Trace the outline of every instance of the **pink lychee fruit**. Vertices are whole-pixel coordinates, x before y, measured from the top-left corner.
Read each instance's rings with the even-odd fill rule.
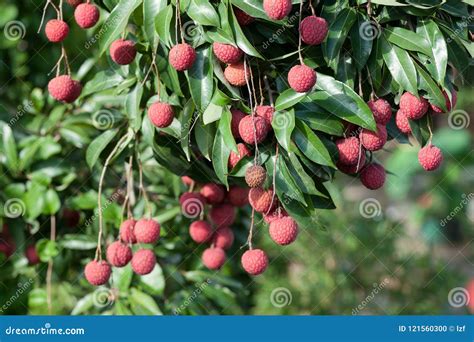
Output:
[[[367,150],[372,151],[376,151],[382,149],[387,141],[387,131],[385,126],[377,124],[377,132],[374,132],[367,129],[363,129],[360,134],[360,142]]]
[[[338,139],[335,143],[338,150],[339,156],[339,163],[346,165],[356,165],[358,162],[360,157],[359,156],[365,153],[361,147],[359,139],[356,137],[349,137],[347,138]]]
[[[213,230],[211,226],[208,222],[201,220],[197,221],[192,222],[189,228],[189,233],[193,241],[200,244],[206,242],[210,240],[213,234]]]
[[[213,270],[217,270],[221,268],[224,264],[226,259],[226,255],[224,250],[222,248],[216,247],[212,247],[207,249],[203,252],[202,259],[203,264],[209,269]]]
[[[270,223],[269,232],[271,237],[274,242],[280,245],[286,245],[290,244],[296,240],[299,231],[297,222],[291,217],[288,216],[277,219]]]
[[[336,165],[341,172],[348,174],[353,174],[357,173],[362,170],[366,162],[366,156],[364,150],[362,150],[360,156],[360,158],[355,164],[351,165],[344,164],[340,162],[337,162]]]
[[[291,12],[292,6],[292,1],[290,0],[264,0],[263,2],[263,6],[264,10],[270,19],[276,20],[280,20],[284,18]]]
[[[106,253],[107,259],[110,264],[115,267],[124,267],[129,263],[132,258],[132,251],[130,247],[120,241],[116,241],[108,246]]]
[[[396,125],[401,132],[405,134],[411,134],[411,129],[408,118],[403,110],[399,109],[397,112],[395,119],[395,121]]]
[[[246,251],[241,258],[241,262],[242,266],[247,273],[254,276],[262,274],[266,269],[268,265],[268,258],[266,254],[263,250],[259,249],[252,249]]]
[[[148,274],[152,272],[156,264],[156,259],[155,255],[152,250],[146,249],[141,249],[134,253],[131,261],[131,265],[134,272],[140,275],[144,275]]]
[[[250,69],[245,67],[244,63],[241,62],[233,64],[230,64],[225,68],[224,73],[225,78],[231,85],[238,86],[238,87],[243,86],[247,84],[247,80],[250,76]]]
[[[224,203],[212,207],[210,213],[210,217],[213,223],[219,228],[225,226],[229,226],[233,224],[235,220],[236,216],[235,208],[230,204]]]
[[[227,194],[227,199],[233,206],[238,207],[243,207],[249,203],[248,201],[248,197],[249,189],[236,186],[231,186]]]
[[[147,112],[149,118],[153,125],[159,128],[164,128],[170,126],[173,121],[174,117],[174,113],[173,108],[170,104],[161,102],[154,102],[149,108]]]
[[[160,235],[161,226],[158,222],[152,219],[139,219],[135,225],[134,230],[135,235],[138,243],[150,244],[154,243],[159,239]]]
[[[49,41],[57,43],[57,42],[61,42],[68,36],[69,32],[69,27],[67,23],[61,20],[54,19],[49,21],[48,21],[45,27],[45,32],[46,36]]]
[[[104,260],[100,261],[93,260],[86,265],[84,273],[87,280],[91,285],[98,286],[104,285],[109,279],[111,275],[111,268],[109,264]]]
[[[418,98],[414,95],[408,92],[406,92],[401,96],[399,105],[400,109],[404,111],[408,119],[414,120],[419,119],[425,115],[428,109],[429,105],[428,101],[422,97]]]
[[[369,108],[370,108],[374,116],[376,123],[383,125],[385,125],[390,121],[392,113],[391,105],[390,104],[387,100],[383,99],[378,99],[374,101],[372,100],[371,100],[367,103]]]
[[[169,61],[172,67],[178,71],[182,71],[190,69],[193,65],[196,59],[196,52],[194,48],[190,45],[186,43],[182,43],[176,45],[171,48],[169,55]]]
[[[200,193],[205,199],[208,204],[218,204],[222,202],[224,200],[225,196],[225,191],[223,187],[223,186],[213,183],[208,183],[204,185],[203,185],[200,191]]]
[[[231,169],[235,167],[237,165],[240,160],[248,156],[252,156],[252,152],[245,144],[241,143],[237,144],[238,153],[235,153],[232,149],[229,156],[229,168]]]
[[[232,108],[231,111],[232,117],[231,122],[231,126],[232,134],[236,140],[240,138],[239,130],[239,126],[240,122],[243,118],[247,116],[245,113],[235,108]]]
[[[300,32],[301,38],[303,42],[309,45],[318,45],[322,43],[325,39],[327,35],[328,31],[328,25],[327,21],[323,18],[312,15],[305,18],[301,21],[300,28]]]
[[[48,90],[51,96],[55,99],[59,101],[67,103],[71,103],[75,101],[79,96],[81,92],[82,88],[79,82],[74,80],[68,75],[62,75],[54,78],[48,83]]]
[[[256,109],[256,114],[261,117],[265,118],[270,127],[273,119],[273,116],[275,111],[274,107],[270,106],[263,105],[261,106],[257,106]]]
[[[305,65],[296,65],[291,68],[288,75],[288,82],[291,88],[300,93],[304,93],[309,91],[315,86],[317,77],[315,70]]]
[[[369,189],[374,190],[381,188],[385,184],[386,174],[384,167],[379,164],[375,163],[371,163],[362,170],[360,174],[360,179],[362,184]]]
[[[100,13],[98,7],[92,4],[88,3],[82,3],[77,6],[74,12],[74,16],[77,24],[84,29],[90,28],[96,25],[100,18]]]
[[[276,205],[277,199],[273,197],[273,189],[264,190],[263,188],[252,188],[249,192],[249,202],[253,209],[255,209],[257,212],[264,213],[270,212]]]
[[[418,154],[418,159],[420,164],[424,170],[429,171],[433,171],[439,168],[439,167],[443,161],[443,154],[439,148],[430,143],[422,148],[420,150]]]
[[[239,62],[243,55],[243,51],[241,50],[237,47],[230,44],[227,44],[215,42],[213,44],[213,51],[216,57],[222,62],[228,64],[233,64]]]
[[[234,239],[234,234],[231,228],[229,227],[222,227],[218,229],[217,229],[215,233],[214,232],[213,240],[214,246],[217,247],[221,248],[225,250],[230,248],[232,246]]]
[[[36,247],[33,243],[32,245],[29,245],[25,250],[25,255],[28,261],[28,264],[31,265],[35,265],[39,263],[40,261],[40,259],[36,249]]]
[[[253,145],[258,144],[264,141],[268,134],[270,127],[266,120],[259,116],[246,115],[240,122],[239,127],[239,133],[243,141],[248,144]]]
[[[124,221],[123,221],[120,227],[120,231],[119,232],[120,238],[123,242],[131,244],[135,244],[137,242],[136,237],[134,231],[134,229],[136,222],[134,219],[128,219]]]
[[[130,40],[118,39],[111,44],[110,49],[110,53],[112,60],[116,63],[120,65],[127,65],[132,63],[136,56],[137,52],[134,42]]]

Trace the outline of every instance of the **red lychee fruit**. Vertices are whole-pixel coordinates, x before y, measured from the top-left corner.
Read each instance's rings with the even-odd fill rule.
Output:
[[[240,121],[239,128],[239,133],[243,141],[248,144],[253,145],[263,142],[267,136],[270,128],[267,122],[264,118],[257,116],[247,115]]]
[[[127,65],[133,62],[136,56],[137,52],[134,42],[130,40],[118,39],[111,44],[110,49],[110,53],[112,60],[116,63],[120,65]]]
[[[271,125],[273,118],[273,117],[275,110],[272,106],[257,106],[256,109],[256,114],[261,117],[265,118],[269,126]]]
[[[187,176],[182,176],[181,179],[183,183],[184,184],[188,186],[191,186],[194,182],[194,181],[191,177]]]
[[[262,166],[258,165],[253,165],[247,168],[247,171],[246,169],[245,180],[247,184],[250,188],[255,188],[262,187],[266,179],[267,173],[265,169]]]
[[[249,202],[253,209],[255,209],[257,212],[264,213],[270,212],[276,205],[277,200],[273,198],[273,189],[264,190],[263,188],[252,188],[249,192]]]
[[[429,105],[428,101],[422,97],[418,98],[414,95],[408,92],[406,92],[401,96],[399,105],[400,109],[404,111],[407,117],[408,118],[414,120],[419,119],[424,116],[428,109]]]
[[[437,170],[443,161],[443,154],[439,148],[430,143],[422,148],[420,150],[418,154],[418,159],[420,164],[424,170],[429,171]]]
[[[234,206],[239,207],[243,207],[249,203],[248,200],[248,195],[249,189],[236,186],[231,186],[227,194],[227,200]]]
[[[363,129],[360,134],[360,142],[367,150],[372,151],[376,151],[382,149],[387,141],[387,131],[385,126],[377,124],[377,132],[373,132],[367,129]]]
[[[68,4],[71,6],[75,8],[76,7],[80,4],[83,3],[83,0],[67,0]]]
[[[292,6],[292,1],[290,0],[264,0],[263,2],[263,6],[264,10],[270,19],[276,20],[280,20],[284,18],[291,12]]]
[[[277,219],[270,223],[269,232],[271,237],[274,242],[280,245],[286,245],[290,244],[296,240],[299,231],[297,222],[291,217],[288,216]]]
[[[399,109],[397,112],[395,119],[395,121],[396,125],[401,132],[407,134],[411,134],[411,129],[408,118],[403,110]]]
[[[238,48],[230,44],[227,44],[215,42],[213,44],[213,51],[216,57],[222,62],[228,64],[233,64],[239,62],[243,55],[243,51]]]
[[[328,31],[328,25],[327,21],[323,18],[312,15],[305,18],[301,21],[300,28],[300,32],[301,38],[303,42],[309,45],[318,45],[322,43],[325,39],[327,35]]]
[[[190,45],[186,43],[181,43],[173,46],[169,53],[169,61],[173,68],[178,71],[182,71],[190,69],[193,65],[195,61],[196,57],[196,52],[194,48]]]
[[[371,163],[362,170],[360,174],[360,179],[363,185],[369,189],[374,190],[381,188],[385,184],[386,174],[384,167],[379,164],[375,163]]]
[[[229,226],[233,224],[236,216],[235,209],[232,205],[226,203],[213,206],[210,212],[210,217],[213,223],[219,228],[225,226]]]
[[[150,244],[154,243],[158,240],[160,236],[160,232],[161,228],[159,223],[152,219],[139,219],[135,225],[134,230],[137,242],[140,243]]]
[[[315,86],[317,77],[315,70],[305,65],[296,65],[290,69],[288,76],[288,82],[291,88],[300,93],[308,92],[310,90]]]
[[[376,123],[383,125],[385,125],[390,121],[392,113],[392,111],[390,103],[384,99],[380,99],[373,101],[371,100],[367,103],[369,108],[370,108],[374,116]]]
[[[189,233],[192,239],[197,243],[202,243],[206,242],[211,239],[212,236],[214,232],[211,226],[208,222],[201,220],[197,221],[192,222],[189,228]]]
[[[61,42],[66,38],[69,33],[69,27],[67,23],[61,20],[54,19],[49,21],[48,21],[45,27],[45,32],[46,36],[50,42]]]
[[[229,168],[231,169],[235,167],[241,159],[242,159],[248,156],[252,156],[252,152],[245,144],[241,143],[240,143],[238,145],[237,143],[238,154],[231,150],[229,157]]]
[[[446,91],[444,90],[442,91],[445,98],[446,104],[447,112],[450,112],[452,108],[454,108],[456,104],[457,96],[456,92],[454,89],[452,92],[452,104],[451,102]],[[446,111],[439,107],[435,105],[430,103],[430,106],[433,112],[437,114],[445,113]]]
[[[174,117],[174,113],[173,108],[170,104],[161,102],[154,102],[149,108],[147,113],[149,118],[153,124],[155,126],[159,128],[164,128],[170,126],[173,121]]]
[[[245,12],[236,7],[234,7],[234,13],[237,19],[238,23],[242,26],[246,26],[255,21],[255,18],[252,17]]]
[[[203,252],[202,259],[203,264],[209,269],[213,270],[217,270],[221,268],[224,264],[226,259],[226,255],[224,250],[222,248],[216,247],[212,248],[212,247],[207,249]]]
[[[120,238],[123,242],[127,243],[134,244],[137,242],[136,237],[134,233],[134,228],[137,222],[133,219],[128,219],[124,221],[123,221],[120,227],[120,233],[119,231]]]
[[[339,163],[346,165],[356,165],[359,160],[359,156],[364,153],[362,148],[361,148],[359,139],[356,137],[351,137],[347,138],[343,138],[336,141],[336,146],[338,150],[339,156]]]
[[[215,247],[217,247],[221,248],[225,250],[230,248],[232,246],[234,239],[234,234],[231,228],[227,227],[218,228],[213,237],[213,242]]]
[[[285,209],[280,208],[276,208],[269,213],[267,214],[264,213],[263,216],[265,222],[269,224],[278,219],[289,216]]]
[[[241,86],[243,86],[247,84],[247,80],[250,76],[250,71],[248,67],[246,69],[244,63],[240,62],[242,63],[231,64],[226,67],[224,71],[224,75],[226,80],[232,85],[240,87]]]
[[[362,150],[360,155],[360,159],[356,163],[352,165],[347,165],[339,162],[335,164],[341,172],[348,174],[353,174],[357,173],[362,170],[366,162],[366,156],[364,150]]]
[[[268,258],[265,252],[259,249],[252,249],[247,251],[242,255],[241,262],[242,266],[247,273],[254,276],[261,274],[265,271],[268,265]]]
[[[76,227],[79,224],[81,216],[79,211],[67,208],[64,208],[62,214],[62,218],[66,226],[70,228]]]
[[[231,122],[231,126],[232,134],[236,140],[240,138],[239,130],[239,126],[240,122],[246,115],[245,113],[235,108],[232,108],[231,111],[232,117]]]
[[[54,78],[48,83],[48,90],[52,97],[57,100],[63,102],[67,103],[71,103],[75,101],[79,96],[81,92],[82,87],[78,81],[72,80],[70,76],[66,75],[62,75]]]
[[[131,265],[134,272],[140,275],[144,275],[148,274],[152,272],[156,264],[156,258],[152,250],[146,249],[141,249],[134,253],[131,261]]]
[[[208,204],[218,204],[222,202],[224,200],[225,196],[225,192],[224,188],[220,185],[213,183],[207,183],[201,188],[200,193],[205,199]]]
[[[28,264],[31,265],[35,265],[39,263],[40,261],[36,248],[34,244],[32,244],[27,247],[25,251],[25,255],[28,261]]]
[[[85,29],[90,28],[96,25],[100,18],[100,12],[97,6],[89,3],[82,3],[77,6],[74,12],[74,16],[77,23],[81,28]]]
[[[181,208],[183,215],[189,218],[197,218],[201,213],[204,209],[204,205],[206,201],[204,197],[200,193],[192,192],[186,192],[181,195],[179,201],[181,205]]]
[[[115,267],[124,267],[129,263],[132,258],[132,251],[130,247],[120,241],[116,241],[108,246],[106,253],[107,259],[110,264]]]
[[[466,289],[469,296],[468,295],[469,300],[467,304],[468,307],[471,313],[474,313],[474,278],[471,278],[471,279],[466,286]]]
[[[91,285],[97,286],[104,285],[109,279],[111,275],[111,268],[109,264],[104,260],[100,261],[93,260],[86,265],[84,273],[87,280]]]

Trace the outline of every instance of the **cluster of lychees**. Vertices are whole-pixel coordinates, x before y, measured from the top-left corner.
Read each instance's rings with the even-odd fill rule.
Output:
[[[118,240],[110,244],[107,248],[106,255],[107,261],[97,258],[86,265],[84,273],[87,280],[90,284],[97,286],[103,285],[109,280],[112,271],[111,266],[119,268],[125,266],[131,262],[131,267],[136,274],[145,275],[152,272],[156,263],[156,258],[153,250],[140,247],[134,252],[132,252],[132,245],[139,244],[154,244],[159,240],[161,227],[159,223],[152,219],[143,218],[137,221],[133,219],[127,219],[121,225]]]

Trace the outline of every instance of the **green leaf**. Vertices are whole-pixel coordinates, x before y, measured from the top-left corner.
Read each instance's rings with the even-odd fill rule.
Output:
[[[427,92],[429,101],[430,102],[446,111],[447,110],[445,97],[440,88],[436,83],[424,69],[416,63],[416,67],[418,71],[419,81],[419,87]]]
[[[36,249],[39,257],[42,262],[47,262],[51,260],[59,254],[59,250],[58,247],[57,242],[46,239],[40,239],[36,245]]]
[[[295,142],[298,147],[309,159],[318,164],[323,165],[330,166],[335,168],[335,165],[331,157],[330,153],[328,149],[317,135],[313,133],[311,129],[303,122],[297,119],[295,129],[293,132],[293,138]]]
[[[135,315],[162,315],[162,313],[155,301],[152,297],[145,293],[140,291],[135,288],[131,288],[131,294],[129,298],[130,304],[133,311]]]
[[[97,246],[97,241],[94,237],[86,235],[78,234],[64,234],[59,241],[60,247],[73,250],[94,250]],[[94,206],[97,205],[97,199],[96,197],[93,198]]]
[[[438,81],[439,84],[443,84],[446,73],[448,54],[446,43],[440,29],[434,21],[430,19],[418,20],[417,32],[427,40],[431,49],[430,57],[433,58],[425,65],[434,79]]]
[[[57,193],[52,189],[48,189],[45,195],[44,206],[44,213],[48,215],[52,215],[56,214],[59,210],[61,206],[61,202],[59,197]]]
[[[118,129],[115,129],[106,131],[92,141],[88,148],[86,152],[86,162],[91,170],[95,164],[103,151],[116,135],[118,133]]]
[[[214,139],[214,143],[212,153],[212,162],[216,175],[221,182],[228,187],[228,182],[227,178],[228,170],[228,161],[230,154],[231,150],[230,146],[225,144],[225,139],[222,134],[220,130],[218,130]]]
[[[140,109],[140,104],[142,97],[143,93],[143,89],[142,84],[138,83],[135,87],[127,96],[125,102],[125,109],[130,121],[130,125],[134,132],[138,132],[141,126],[142,115],[142,111]]]
[[[384,33],[388,41],[406,50],[416,51],[421,52],[427,55],[431,55],[431,50],[429,42],[421,35],[409,30],[399,27],[388,27],[384,29]]]
[[[232,0],[232,5],[234,5],[242,10],[252,17],[261,19],[268,20],[268,16],[264,10],[263,8],[263,4],[261,0]]]
[[[278,111],[274,113],[272,121],[272,126],[276,137],[279,143],[285,150],[290,151],[291,136],[295,125],[295,114],[293,109],[289,111]]]
[[[155,29],[159,36],[161,42],[167,47],[171,46],[172,42],[171,34],[172,32],[171,25],[173,18],[173,7],[171,4],[164,8],[158,13],[155,18]]]
[[[213,68],[211,61],[211,55],[212,53],[210,47],[202,48],[196,50],[197,56],[192,68],[187,73],[190,91],[193,99],[196,106],[201,112],[205,110],[211,101],[214,93]]]
[[[305,98],[307,94],[305,93],[299,93],[294,90],[290,88],[281,93],[276,100],[275,104],[275,108],[277,111],[281,111],[289,108],[293,106],[301,101]],[[319,73],[318,76],[319,78]]]
[[[95,74],[92,80],[88,81],[85,86],[81,94],[81,99],[89,95],[97,93],[117,86],[123,81],[123,77],[119,74],[115,72],[109,71],[102,71]]]
[[[155,295],[162,295],[165,287],[165,279],[162,268],[159,264],[156,264],[152,272],[146,275],[140,277],[140,283],[142,288],[148,293]]]
[[[193,20],[201,25],[206,25],[218,27],[220,23],[219,17],[216,11],[210,2],[205,0],[190,0],[189,6],[186,10],[186,12]]]
[[[190,98],[183,109],[183,113],[181,116],[181,136],[180,140],[181,146],[185,154],[188,161],[192,160],[191,159],[190,143],[193,118],[194,110],[195,109],[193,101]]]
[[[297,185],[290,172],[288,168],[283,157],[279,157],[277,161],[275,176],[275,187],[284,193],[288,197],[299,202],[305,206],[307,206],[304,196],[300,189]],[[272,156],[265,164],[268,171],[272,173],[274,172],[273,168],[274,168],[276,156]]]
[[[233,33],[237,45],[245,54],[259,58],[263,59],[262,55],[258,52],[254,46],[247,38],[240,27],[234,13],[232,6],[228,6],[228,13],[229,25]]]
[[[223,138],[225,144],[232,150],[237,153],[238,151],[236,143],[232,133],[231,127],[232,115],[230,111],[227,107],[225,107],[219,122],[218,129]]]
[[[364,29],[364,25],[367,25],[368,19],[358,12],[357,17],[357,22],[352,26],[350,34],[351,39],[351,43],[353,55],[353,59],[354,63],[359,71],[365,66],[372,50],[373,43],[373,39],[369,39],[361,34],[362,30]]]
[[[166,0],[143,0],[143,15],[145,36],[150,43],[154,50],[156,50],[158,43],[159,38],[156,33],[155,26],[155,19],[159,12],[165,8],[166,8],[167,2]]]
[[[196,126],[194,131],[195,137],[196,142],[199,150],[204,157],[210,161],[211,159],[211,155],[214,138],[216,130],[215,125],[205,125],[200,121]]]
[[[7,166],[12,173],[16,173],[19,168],[18,156],[16,144],[13,134],[12,130],[9,125],[5,124],[6,123],[1,122],[2,130],[1,132],[2,136],[2,144],[1,148],[5,154],[6,162]]]

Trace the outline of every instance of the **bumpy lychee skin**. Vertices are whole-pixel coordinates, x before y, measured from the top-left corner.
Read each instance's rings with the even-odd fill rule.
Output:
[[[270,223],[269,232],[271,237],[274,242],[280,245],[288,245],[295,241],[297,237],[299,231],[297,222],[293,218],[289,217],[284,217],[277,219]]]
[[[405,134],[411,134],[411,129],[408,118],[403,110],[399,109],[397,112],[395,119],[395,121],[396,125],[401,132]]]
[[[233,224],[235,220],[236,215],[235,208],[229,204],[226,203],[213,206],[210,212],[210,217],[213,223],[219,228],[225,226],[229,226]]]
[[[276,20],[280,20],[284,18],[291,12],[292,6],[292,1],[290,0],[264,0],[263,3],[263,7],[266,13],[270,19]]]
[[[255,188],[262,187],[266,179],[267,174],[265,169],[262,166],[258,165],[251,165],[246,171],[245,178],[247,185],[251,188]]]
[[[268,258],[265,252],[259,249],[254,249],[246,251],[241,258],[241,262],[242,266],[247,273],[254,276],[262,274],[268,266]]]
[[[280,208],[276,208],[269,213],[267,214],[264,213],[263,216],[265,222],[269,224],[270,224],[274,221],[288,216],[288,214],[284,209]]]
[[[225,192],[224,188],[220,185],[213,183],[207,183],[201,188],[200,193],[205,199],[208,204],[218,204],[222,202],[224,200],[225,196]]]
[[[237,143],[238,154],[233,151],[230,152],[229,159],[229,165],[230,169],[234,168],[240,160],[248,156],[252,156],[252,151],[244,144],[243,143],[239,143],[238,145]]]
[[[78,6],[80,4],[84,2],[84,0],[67,0],[67,3],[74,8]]]
[[[347,138],[340,139],[335,142],[339,153],[339,163],[346,165],[354,165],[358,163],[360,154],[363,154],[363,151],[361,151],[360,142],[357,137],[351,137]]]
[[[238,207],[243,207],[249,203],[248,200],[248,195],[249,189],[236,186],[231,186],[227,194],[227,199],[233,206]]]
[[[190,186],[195,182],[191,177],[187,176],[182,176],[181,179],[183,183],[184,184],[188,186]]]
[[[248,144],[253,145],[258,144],[264,141],[268,134],[270,128],[267,122],[263,117],[257,116],[248,115],[240,121],[239,128],[239,133],[243,141]]]
[[[68,36],[69,32],[69,27],[67,23],[61,20],[54,19],[49,21],[48,21],[45,27],[45,34],[49,41],[57,43],[57,42],[61,42]]]
[[[256,114],[261,117],[265,118],[269,126],[270,125],[271,125],[273,118],[273,117],[275,110],[272,106],[257,106],[256,109]]]
[[[297,92],[302,93],[307,92],[313,88],[316,83],[317,76],[315,71],[309,67],[305,65],[296,65],[290,69],[288,76],[288,81],[291,88]]]
[[[54,78],[48,83],[48,90],[51,96],[55,99],[59,101],[67,103],[71,103],[75,101],[79,97],[82,87],[77,81],[71,79],[71,77],[67,75],[62,75]]]
[[[367,103],[372,112],[374,116],[376,123],[383,125],[385,125],[390,121],[392,113],[392,111],[390,103],[384,99],[380,99],[373,101],[371,100]]]
[[[235,108],[232,108],[231,111],[232,117],[231,122],[231,126],[232,134],[236,139],[240,139],[239,128],[240,121],[247,115],[243,112]]]
[[[374,190],[381,188],[385,184],[386,174],[384,167],[379,164],[375,163],[371,163],[362,170],[360,174],[360,179],[362,184],[369,189]]]
[[[178,71],[182,71],[190,69],[194,63],[196,58],[196,52],[194,48],[190,45],[186,43],[176,44],[170,51],[169,56],[169,61],[173,68]]]
[[[372,151],[376,151],[382,149],[387,141],[387,131],[385,126],[377,124],[377,132],[373,132],[364,128],[360,134],[360,142],[367,150]]]
[[[179,201],[181,205],[181,208],[183,215],[189,218],[197,218],[201,213],[204,209],[204,207],[206,200],[200,193],[194,192],[186,192],[181,195]]]
[[[245,69],[244,63],[234,63],[236,64],[231,64],[226,67],[224,71],[224,75],[226,80],[232,85],[239,87],[243,86],[247,84],[247,80],[250,76],[250,72],[249,68]]]
[[[221,248],[225,250],[230,248],[232,245],[234,241],[234,234],[231,228],[227,227],[220,227],[215,233],[213,237],[213,242],[215,247],[217,247]]]
[[[197,221],[192,222],[189,228],[189,233],[193,241],[200,244],[206,242],[210,240],[213,234],[213,230],[211,226],[208,222],[201,220]]]
[[[156,259],[155,255],[152,250],[146,249],[141,249],[134,253],[131,261],[131,265],[134,272],[140,275],[144,275],[148,274],[152,272],[156,264]]]
[[[130,247],[120,241],[116,241],[108,246],[106,254],[108,262],[115,267],[124,267],[129,263],[132,258],[132,251]]]
[[[246,26],[250,24],[255,21],[255,18],[252,17],[245,12],[236,7],[234,7],[234,13],[237,19],[238,23],[242,26]]]
[[[212,248],[212,247],[207,249],[203,252],[202,259],[203,264],[209,269],[213,270],[217,270],[221,268],[224,264],[226,259],[226,255],[224,250],[222,248],[216,247]]]
[[[77,6],[74,12],[74,16],[77,23],[81,28],[85,29],[90,28],[96,25],[100,18],[100,14],[99,9],[95,5],[87,3],[82,3]]]
[[[300,26],[300,30],[301,38],[303,42],[309,45],[318,45],[322,43],[325,39],[327,35],[328,31],[328,25],[327,21],[323,18],[314,16],[308,16],[302,20]]]
[[[236,47],[230,44],[227,44],[215,42],[213,44],[213,51],[216,57],[222,62],[228,64],[233,64],[239,62],[243,55],[243,51]]]
[[[273,199],[273,189],[265,190],[262,188],[252,188],[249,192],[249,203],[257,212],[264,213],[270,212],[276,205],[276,199],[277,198]]]
[[[120,227],[120,233],[119,231],[120,238],[123,242],[131,244],[135,244],[137,242],[136,237],[134,231],[134,229],[136,222],[134,219],[128,219],[124,221],[123,221]]]
[[[120,65],[127,65],[133,62],[136,56],[137,52],[134,42],[130,40],[118,39],[111,44],[110,49],[110,56],[114,62]]]
[[[443,155],[440,149],[432,144],[428,144],[419,151],[418,155],[418,159],[420,164],[424,170],[429,171],[433,171],[439,168],[439,167],[443,161]]]
[[[170,104],[161,102],[154,102],[149,108],[147,112],[149,118],[154,126],[160,128],[164,128],[170,126],[173,121],[174,117],[174,112],[173,108]]]
[[[150,244],[154,243],[159,239],[160,235],[161,226],[158,222],[152,219],[139,219],[135,225],[134,230],[135,235],[138,243]]]
[[[85,269],[84,274],[87,280],[91,285],[98,286],[104,285],[109,279],[111,275],[111,268],[109,264],[105,261],[97,261],[93,260],[86,265]]]
[[[339,162],[336,163],[336,165],[341,172],[348,174],[353,174],[357,173],[361,171],[365,165],[366,161],[366,156],[364,151],[361,151],[360,160],[358,160],[355,164],[351,165],[347,165]]]
[[[418,98],[414,95],[408,92],[406,92],[401,96],[399,106],[401,110],[403,110],[408,118],[414,120],[419,119],[425,115],[429,107],[428,101],[422,97]]]
[[[34,244],[30,245],[25,249],[25,255],[28,261],[28,264],[31,265],[37,265],[40,261],[36,248]]]

